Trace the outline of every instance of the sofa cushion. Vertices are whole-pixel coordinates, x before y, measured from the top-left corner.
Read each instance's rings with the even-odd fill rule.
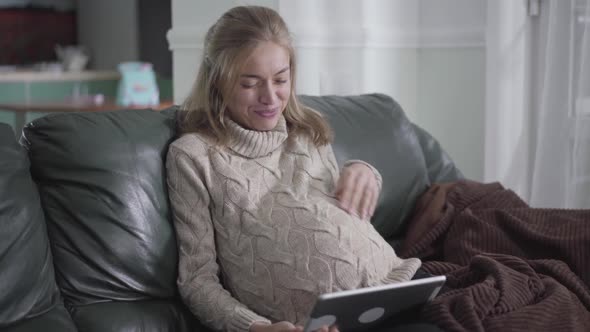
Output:
[[[378,169],[384,179],[381,195],[372,222],[381,235],[392,242],[402,232],[405,220],[412,211],[416,198],[430,185],[429,172],[419,139],[412,124],[399,106],[391,97],[381,94],[353,96],[301,96],[301,102],[325,115],[334,131],[335,137],[333,148],[338,162],[341,166],[346,160],[355,159],[364,160]]]
[[[450,157],[435,138],[422,128],[417,125],[413,124],[414,130],[420,143],[425,160],[430,183],[441,183],[457,181],[465,178],[462,173],[456,166]]]
[[[63,305],[59,304],[49,311],[39,316],[22,321],[16,324],[2,329],[2,332],[34,332],[38,331],[49,332],[73,332],[78,331],[68,312]]]
[[[136,332],[204,332],[210,330],[201,325],[187,308],[181,302],[161,300],[145,300],[143,301],[98,303],[84,306],[74,307],[70,310],[80,331],[91,332],[116,331]]]
[[[47,220],[58,284],[67,306],[84,305],[112,300],[126,301],[157,298],[169,298],[176,295],[177,251],[175,237],[170,219],[165,182],[164,160],[168,145],[174,135],[173,115],[147,110],[130,110],[111,112],[53,114],[37,119],[25,126],[20,143],[27,147],[31,161],[31,172],[38,185]]]
[[[52,257],[48,240],[45,221],[37,189],[29,174],[29,160],[24,149],[16,142],[14,133],[11,127],[6,124],[0,123],[0,310],[0,328],[15,324],[24,320],[39,316],[54,309],[58,310],[63,307],[55,281]],[[70,319],[64,309],[65,315],[59,319],[65,321]]]

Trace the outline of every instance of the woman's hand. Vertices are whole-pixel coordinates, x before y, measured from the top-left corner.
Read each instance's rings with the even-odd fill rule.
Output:
[[[319,329],[314,332],[339,332],[338,328],[335,326],[327,327],[329,326],[324,325]]]
[[[250,328],[250,332],[302,332],[304,328],[300,326],[296,326],[289,322],[284,321],[273,324],[257,323],[252,324]],[[322,327],[314,332],[339,332],[338,328],[335,326],[330,327],[326,326],[322,326]]]
[[[364,220],[369,220],[373,215],[377,202],[379,194],[379,185],[376,177],[372,170],[367,166],[361,163],[353,163],[343,168],[336,186],[335,194],[340,203],[341,208],[351,214],[353,214]]]
[[[296,326],[291,323],[286,321],[282,321],[277,323],[271,324],[260,323],[256,322],[251,325],[249,331],[252,332],[303,332],[303,327],[299,326]]]

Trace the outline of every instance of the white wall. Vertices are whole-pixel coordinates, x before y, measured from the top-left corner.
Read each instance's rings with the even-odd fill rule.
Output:
[[[414,121],[436,137],[467,177],[476,180],[483,180],[484,175],[485,115],[485,89],[486,61],[485,44],[486,0],[420,0],[420,42],[418,54],[418,68],[417,109]]]
[[[214,1],[173,0],[173,27],[168,36],[173,55],[173,69],[175,102],[182,102],[193,82],[201,57],[203,37],[207,28],[226,10],[238,4],[264,5],[275,9],[284,17],[294,36],[299,60],[298,92],[308,94],[351,94],[375,92],[387,93],[397,100],[412,120],[436,136],[467,177],[478,180],[483,178],[485,63],[485,0],[260,0],[254,1],[220,0]]]

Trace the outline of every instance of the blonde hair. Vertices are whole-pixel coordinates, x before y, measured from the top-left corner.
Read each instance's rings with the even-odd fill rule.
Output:
[[[300,104],[295,93],[295,80],[296,68],[295,53],[289,31],[284,21],[276,11],[265,7],[253,6],[239,6],[229,10],[221,16],[215,24],[211,26],[205,37],[203,57],[197,77],[188,97],[182,105],[179,127],[181,133],[194,132],[203,132],[212,136],[221,144],[226,144],[229,139],[224,120],[227,104],[223,97],[231,94],[234,90],[244,61],[261,42],[272,42],[285,48],[289,54],[291,82],[291,93],[284,114],[290,135],[307,134],[316,146],[328,144],[332,138],[332,133],[328,124],[319,113]]]

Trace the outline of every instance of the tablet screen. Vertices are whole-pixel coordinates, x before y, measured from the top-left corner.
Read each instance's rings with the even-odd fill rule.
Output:
[[[365,331],[382,323],[386,320],[401,312],[422,306],[436,296],[446,280],[445,276],[431,277],[392,284],[324,294],[318,297],[305,328],[305,332],[312,332],[324,325],[338,325],[340,332],[358,330]]]

